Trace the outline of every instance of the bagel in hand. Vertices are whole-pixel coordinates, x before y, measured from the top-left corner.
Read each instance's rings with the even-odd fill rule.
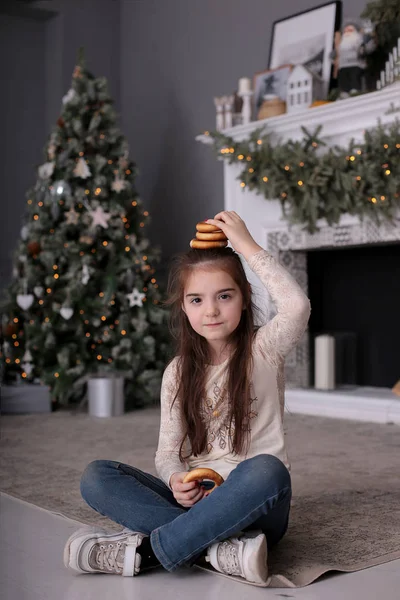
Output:
[[[218,232],[218,233],[222,231],[222,230],[214,225],[210,224],[205,221],[201,221],[196,224],[196,230],[199,232],[205,233]]]
[[[197,481],[210,480],[214,482],[214,487],[209,490],[207,490],[206,495],[210,494],[215,488],[220,486],[224,481],[221,475],[212,469],[208,468],[197,468],[188,472],[184,478],[182,483],[189,483],[187,482]]]

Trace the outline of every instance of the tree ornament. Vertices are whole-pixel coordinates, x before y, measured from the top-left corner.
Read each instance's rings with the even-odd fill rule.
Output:
[[[34,368],[32,364],[29,362],[25,363],[22,363],[21,365],[23,370],[29,378]]]
[[[142,301],[146,294],[138,292],[137,288],[134,288],[130,294],[126,294],[127,299],[128,298],[130,307],[137,306],[141,307],[144,303]]]
[[[60,312],[61,316],[66,320],[68,320],[73,316],[74,310],[70,307],[62,307],[59,312]]]
[[[27,248],[29,253],[31,256],[39,254],[41,250],[41,246],[39,242],[35,241],[34,241],[27,243]]]
[[[79,217],[79,212],[78,214],[72,206],[69,211],[65,213],[67,224],[71,224],[75,225],[78,223]]]
[[[92,245],[94,241],[95,240],[91,237],[86,235],[82,235],[81,237],[80,235],[79,242],[82,243],[89,245]]]
[[[38,167],[38,174],[41,179],[46,179],[50,178],[54,171],[55,166],[55,162],[47,162]]]
[[[121,178],[117,175],[111,185],[112,190],[118,193],[125,189],[127,187],[128,183],[128,182]]]
[[[42,286],[35,286],[33,289],[34,293],[38,298],[42,297],[44,290]]]
[[[87,285],[88,282],[90,278],[90,275],[88,265],[84,264],[82,270],[82,281],[83,285]]]
[[[91,176],[91,172],[85,160],[81,157],[78,161],[76,166],[73,171],[76,176],[85,179]]]
[[[57,199],[57,200],[64,196],[70,196],[71,194],[71,186],[66,181],[62,180],[56,180],[50,187],[50,192],[53,198],[53,199]]]
[[[24,354],[22,360],[25,362],[32,362],[33,358],[29,350],[30,349],[27,349]]]
[[[90,211],[90,215],[92,218],[92,226],[94,227],[98,225],[106,229],[108,228],[108,221],[111,217],[111,213],[107,213],[101,208],[103,207],[98,206],[95,211]]]
[[[16,301],[19,306],[24,310],[27,310],[32,304],[34,300],[34,296],[31,294],[18,294],[16,297]]]
[[[20,235],[22,240],[24,240],[25,241],[28,237],[29,233],[29,229],[27,225],[24,225],[21,229]]]
[[[64,119],[60,116],[57,120],[57,125],[62,128],[66,127],[65,126],[65,122]]]
[[[56,153],[56,145],[54,142],[50,142],[48,147],[47,150],[48,156],[52,162],[54,160]]]
[[[62,98],[62,101],[63,105],[67,104],[72,101],[76,97],[76,93],[74,89],[72,88],[70,88],[66,95]]]

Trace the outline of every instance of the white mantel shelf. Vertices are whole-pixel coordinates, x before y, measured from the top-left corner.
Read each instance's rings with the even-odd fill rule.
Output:
[[[400,81],[382,90],[361,95],[315,107],[299,112],[282,114],[278,116],[251,122],[245,125],[240,125],[221,131],[225,135],[231,137],[236,141],[246,139],[257,129],[262,128],[262,135],[269,133],[284,141],[290,138],[295,141],[305,138],[301,126],[305,127],[312,134],[319,125],[324,125],[320,135],[321,139],[348,136],[362,142],[364,130],[376,127],[379,119],[384,124],[392,122],[395,117],[400,118]],[[196,137],[197,141],[208,143],[212,142],[209,136],[203,134]]]

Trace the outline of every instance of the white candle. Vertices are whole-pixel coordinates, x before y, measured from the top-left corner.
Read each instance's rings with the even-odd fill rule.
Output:
[[[251,91],[251,82],[249,78],[241,78],[240,80],[239,78],[238,94],[247,93]]]
[[[315,338],[315,359],[314,363],[315,385],[314,383],[316,389],[331,390],[335,388],[335,342],[334,337],[327,335],[320,335]]]

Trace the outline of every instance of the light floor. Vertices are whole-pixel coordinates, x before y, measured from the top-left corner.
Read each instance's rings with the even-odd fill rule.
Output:
[[[0,495],[0,596],[2,600],[151,600],[159,598],[163,600],[221,600],[293,598],[313,600],[400,600],[400,559],[379,566],[348,574],[331,575],[303,589],[268,589],[239,584],[226,578],[195,569],[169,573],[161,569],[146,573],[134,578],[102,575],[76,575],[64,568],[62,557],[65,541],[72,532],[81,525],[74,521],[47,511],[4,494]]]

